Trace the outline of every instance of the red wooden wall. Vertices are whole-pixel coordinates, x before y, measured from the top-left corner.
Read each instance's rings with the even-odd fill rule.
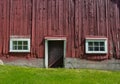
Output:
[[[19,53],[20,54],[9,53],[9,40],[11,35],[26,36],[30,36],[31,40],[31,50],[30,54],[25,54],[25,58],[27,56],[34,57],[38,57],[43,58],[44,54],[44,37],[47,36],[66,36],[67,38],[67,49],[66,56],[69,57],[85,58],[88,59],[99,60],[106,59],[114,57],[116,58],[120,58],[120,20],[119,22],[120,16],[120,1],[118,0],[0,0],[0,55],[3,56],[12,56],[23,55]],[[109,50],[108,54],[106,55],[85,55],[84,51],[84,47],[85,43],[84,43],[86,35],[87,36],[103,36],[108,38]]]

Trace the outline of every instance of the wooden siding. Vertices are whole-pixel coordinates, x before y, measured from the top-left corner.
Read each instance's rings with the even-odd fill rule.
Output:
[[[120,1],[118,0],[0,0],[0,55],[3,56],[17,56],[18,54],[13,53],[9,53],[9,44],[10,36],[16,35],[19,36],[30,36],[31,40],[31,51],[29,54],[25,54],[25,56],[43,58],[44,56],[44,37],[47,36],[66,36],[67,38],[67,47],[66,56],[69,57],[73,57],[89,59],[94,60],[102,60],[114,57],[115,58],[120,58],[120,20],[119,22],[120,16]],[[84,48],[85,42],[85,38],[88,36],[92,36],[92,37],[96,36],[100,37],[103,36],[108,38],[108,50],[109,50],[107,55],[87,55],[84,53],[85,47]],[[18,55],[23,55],[24,57],[23,53]]]

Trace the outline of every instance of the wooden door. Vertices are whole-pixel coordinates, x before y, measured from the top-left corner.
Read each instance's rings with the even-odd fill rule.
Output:
[[[53,68],[64,67],[64,63],[62,62],[64,62],[63,57],[64,59],[64,41],[48,41],[48,66],[49,68]]]

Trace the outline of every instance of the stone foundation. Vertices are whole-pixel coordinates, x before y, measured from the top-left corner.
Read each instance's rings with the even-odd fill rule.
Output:
[[[95,69],[99,69],[112,70],[120,70],[120,60],[113,59],[102,61],[97,62],[99,61],[90,61],[82,59],[76,58],[66,58],[65,64],[65,68],[84,68]]]
[[[18,58],[20,59],[10,60],[5,59],[7,60],[3,60],[4,64],[11,65],[25,66],[34,67],[38,67],[43,68],[44,66],[44,60],[39,58],[32,58],[28,59],[24,58]]]
[[[97,69],[112,70],[120,70],[120,60],[113,59],[101,61],[89,61],[84,59],[74,58],[66,58],[65,61],[65,68],[82,68]],[[40,58],[42,59],[38,58],[28,58],[30,59],[22,58],[3,58],[5,59],[0,59],[2,60],[4,64],[13,65],[25,66],[36,67],[44,68],[45,67],[44,63],[45,65],[44,59]]]

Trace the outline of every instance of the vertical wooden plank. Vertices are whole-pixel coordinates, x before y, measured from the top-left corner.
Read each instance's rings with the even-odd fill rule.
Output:
[[[60,35],[63,35],[63,0],[59,0],[59,27]]]
[[[74,17],[75,18],[74,12],[75,12],[74,8],[75,4],[74,5],[75,1],[71,0],[69,2],[69,30],[70,28],[69,32],[71,45],[71,56],[74,57],[75,57],[75,53],[74,44],[74,31],[75,27],[73,26],[75,26],[74,19],[75,21]]]
[[[84,49],[85,51],[84,41],[85,43],[85,36],[89,34],[86,33],[88,32],[87,27],[88,29],[88,19],[87,8],[87,4],[88,4],[87,0],[82,0],[81,4],[82,2],[82,11],[81,9],[82,13],[82,30],[81,35],[82,35],[81,39],[82,43],[82,49],[81,49],[84,54],[83,57],[84,59],[85,55],[84,57],[85,54],[84,51],[85,53]]]
[[[13,33],[13,0],[10,0],[10,7],[11,5],[10,10],[10,35],[14,34]]]
[[[118,42],[119,52],[118,50],[119,54],[119,59],[120,57],[120,27],[119,27],[118,28],[117,32],[118,30],[118,36],[119,44]],[[118,11],[117,9],[118,13],[118,17],[120,17],[120,1],[118,0],[119,4],[118,5]],[[118,26],[119,26],[120,26],[120,18],[118,18]]]
[[[51,13],[52,9],[51,8],[51,0],[48,0],[48,10],[47,14],[48,20],[47,25],[48,23],[48,34],[50,37],[52,33],[51,28],[51,17],[52,19],[51,15],[52,17]]]
[[[2,4],[2,18],[3,30],[3,54],[5,54],[5,33],[6,29],[5,26],[6,24],[4,22],[4,8],[3,10],[4,5],[4,1],[3,0],[1,6]]]
[[[3,26],[4,32],[3,30],[4,35],[4,39],[3,37],[4,43],[3,42],[4,46],[4,53],[5,55],[9,53],[8,52],[9,48],[8,50],[9,46],[8,43],[9,45],[9,35],[8,37],[9,33],[9,4],[8,0],[5,0],[3,3],[3,8],[2,6],[3,10]]]
[[[75,34],[74,38],[75,52],[75,56],[78,57],[78,54],[79,50],[78,52],[79,48],[78,50],[79,44],[79,0],[76,0],[75,3],[75,32],[74,30]]]
[[[15,16],[14,23],[14,33],[15,35],[19,35],[19,34],[20,24],[19,26],[20,22],[19,23],[20,20],[19,7],[21,3],[20,2],[19,0],[15,0],[17,1],[14,0],[15,3],[14,2],[15,8],[15,13],[14,18]],[[25,31],[24,30],[24,32],[25,32]]]
[[[22,34],[25,35],[27,34],[27,29],[29,24],[28,23],[28,18],[30,14],[27,12],[29,11],[28,6],[29,2],[28,4],[28,0],[25,0],[23,1],[24,5],[24,9],[22,6],[22,8],[24,11],[23,15],[26,17],[23,18],[24,24],[23,22],[24,27],[21,29],[24,30]]]
[[[97,15],[96,10],[96,0],[93,0],[93,22],[94,26],[93,24],[94,30],[95,33],[97,28],[96,19],[97,18],[96,15]],[[93,34],[96,36],[96,33]]]
[[[55,0],[51,0],[51,25],[52,35],[53,37],[56,33],[56,31],[57,31],[55,27],[56,27],[56,22],[57,24],[56,19],[56,13],[55,15],[56,8],[55,10],[56,6],[56,1]]]
[[[79,9],[78,10],[79,18],[78,16],[79,20],[79,25],[78,23],[79,27],[79,38],[78,36],[79,40],[78,42],[79,42],[78,46],[79,46],[78,54],[81,59],[84,52],[82,52],[81,48],[82,50],[82,38],[81,40],[82,36],[82,0],[79,0],[78,5]]]
[[[72,57],[72,52],[71,48],[72,50],[71,44],[72,46],[71,41],[71,35],[70,22],[70,17],[71,19],[70,12],[70,2],[71,1],[67,0],[67,12],[68,10],[67,14],[67,18],[66,16],[68,27],[67,29],[68,33],[68,48],[67,46],[68,52],[68,56],[71,57]]]
[[[109,5],[110,3],[109,9],[110,9],[109,13],[110,13],[109,23],[110,27],[109,25],[110,29],[110,32],[109,30],[110,34],[111,38],[110,36],[111,42],[111,46],[112,44],[111,50],[112,56],[115,56],[116,53],[113,51],[116,51],[115,47],[114,43],[115,45],[115,41],[114,32],[113,33],[114,29],[113,31],[114,26],[114,22],[113,18],[114,14],[113,15],[114,11],[113,13],[114,8],[113,10],[113,5],[111,1],[110,1]]]
[[[108,19],[109,17],[108,10],[109,12],[108,8],[109,4],[109,0],[106,0],[105,3],[105,23],[106,31],[106,35],[108,39],[108,53],[107,58],[110,58],[110,46],[112,45],[110,45],[109,32],[109,23]]]
[[[35,51],[34,49],[34,54],[38,59],[39,55],[39,45],[38,47],[39,43],[39,38],[40,32],[38,27],[41,27],[38,25],[40,25],[39,21],[40,17],[39,16],[41,8],[40,10],[39,6],[40,2],[37,0],[34,2],[34,6],[35,5],[33,12],[34,10],[35,14],[34,12],[35,16],[35,20],[34,18],[35,22],[34,20],[35,23],[34,28],[34,32],[33,32],[35,36],[34,39],[35,40],[34,44],[35,42],[34,47]]]
[[[0,43],[1,45],[2,44],[1,46],[0,44],[0,51],[0,55],[2,55],[2,51],[3,47],[3,31],[2,18],[2,1],[0,1],[0,28],[1,26],[0,31]]]
[[[37,58],[38,58],[37,52],[38,48],[37,50],[38,43],[38,39],[37,41],[38,36],[38,32],[35,31],[39,31],[37,29],[37,25],[36,24],[39,24],[37,22],[38,14],[37,16],[38,10],[38,0],[35,1],[36,5],[35,3],[35,10],[34,8],[35,11],[35,27],[34,32],[35,30],[34,34],[35,34],[34,40],[35,38],[35,46],[34,44],[35,48],[34,46],[35,50],[34,53]]]
[[[64,20],[65,18],[64,22],[65,20],[65,33],[67,37],[68,35],[68,9],[69,3],[68,5],[68,0],[64,0],[64,15],[65,13],[64,17],[65,16]]]
[[[42,0],[38,0],[37,5],[37,17],[36,21],[37,19],[36,24],[36,30],[37,34],[36,32],[37,39],[36,37],[37,43],[36,41],[37,46],[36,44],[37,49],[36,49],[38,57],[41,57],[41,55],[43,51],[42,45],[43,37],[43,32],[44,32],[42,28],[42,16],[43,12],[42,14],[43,7],[43,3],[42,5],[43,1]]]
[[[117,27],[118,25],[117,29],[118,33],[117,31],[118,41],[119,41],[118,44],[118,49],[119,55],[118,53],[120,59],[120,26],[119,28],[120,24],[120,17],[119,19],[120,15],[120,1],[118,0],[117,1],[118,5],[117,3]]]
[[[69,22],[68,16],[69,12],[68,8],[69,10],[69,0],[64,0],[64,19],[65,23],[64,21],[65,25],[64,23],[65,28],[64,33],[65,33],[67,37],[67,41],[66,52],[66,56],[69,57],[70,57],[70,48],[69,43],[70,45],[69,38],[70,40],[69,35],[69,27],[68,20]]]
[[[119,10],[118,12],[119,8],[118,10],[118,4],[115,4],[115,10],[114,11],[115,15],[115,19],[114,17],[115,21],[115,25],[114,23],[116,29],[115,33],[116,31],[116,37],[115,35],[116,39],[116,50],[117,58],[120,58],[120,54],[119,45],[120,40],[119,42],[118,34],[119,22],[119,14],[118,16],[119,12],[118,14]],[[119,3],[117,0],[116,3]]]
[[[29,15],[28,20],[28,21],[27,34],[28,35],[30,36],[31,34],[32,22],[32,0],[28,0],[29,4],[28,10],[29,8],[28,15]]]
[[[63,35],[66,36],[66,29],[65,18],[66,18],[65,7],[66,2],[65,1],[67,0],[63,0]]]
[[[107,3],[108,10],[107,8],[108,15],[107,13],[108,21],[108,43],[109,49],[108,53],[110,54],[108,54],[110,59],[111,58],[113,57],[112,48],[112,41],[111,36],[112,38],[111,34],[110,30],[111,30],[110,17],[110,12],[109,14],[110,10],[110,0],[108,0]]]
[[[43,24],[43,17],[42,19],[43,15],[43,8],[44,10],[43,5],[43,0],[41,0],[39,4],[41,5],[39,5],[41,10],[40,11],[40,15],[39,13],[40,17],[39,21],[40,19],[39,24],[40,24],[38,28],[39,28],[39,38],[37,39],[39,39],[38,43],[39,43],[38,47],[39,45],[39,51],[38,49],[39,54],[38,54],[41,59],[44,55],[43,52],[44,51],[43,48],[44,47],[43,44],[43,37],[44,31],[43,26],[42,22]]]
[[[55,24],[56,30],[55,28],[55,33],[56,35],[60,35],[59,24],[59,0],[56,0],[55,11],[55,22],[56,20]]]
[[[93,35],[97,36],[98,34],[98,21],[97,23],[98,19],[97,16],[98,18],[98,11],[97,13],[98,9],[98,5],[96,0],[94,0],[94,17],[95,15],[94,21],[94,25],[95,23],[94,28],[95,26],[94,30],[95,34]]]
[[[100,27],[99,34],[101,36],[103,36],[103,30],[104,32],[103,28],[104,30],[103,26],[104,28],[103,21],[104,21],[103,14],[103,7],[102,0],[99,0],[99,29]],[[102,7],[101,8],[101,6],[102,6]]]
[[[5,17],[4,12],[5,14],[5,10],[6,6],[4,9],[4,5],[5,1],[1,1],[1,9],[2,7],[1,12],[1,17],[3,30],[3,40],[2,38],[3,42],[3,47],[2,45],[3,49],[3,54],[6,54],[5,50],[6,48],[6,43],[5,45],[6,40],[5,35],[6,37],[5,33],[6,35],[6,28]]]
[[[82,24],[81,23],[81,12],[82,14],[81,9],[82,9],[81,6],[82,6],[81,3],[82,0],[76,0],[75,3],[75,37],[74,35],[75,43],[75,55],[76,57],[80,57],[81,59],[81,55],[84,53],[81,51],[81,44],[82,46],[81,41],[81,32],[82,34],[81,30],[82,26],[81,28]]]
[[[9,51],[9,44],[10,46],[9,42],[10,30],[10,23],[9,25],[10,17],[10,0],[7,0],[6,5],[5,3],[6,9],[6,17],[7,15],[6,19],[7,27],[6,25],[7,29],[7,33],[6,36],[7,34],[6,39],[6,45],[7,43],[6,48],[6,52],[8,55]]]
[[[48,9],[47,4],[48,0],[44,0],[43,3],[43,18],[42,16],[43,22],[42,20],[43,24],[42,22],[44,31],[44,36],[47,36],[48,32],[47,29],[47,11]]]
[[[47,5],[47,0],[43,0],[43,10],[42,14],[43,12],[42,17],[42,25],[43,23],[42,28],[44,30],[43,37],[42,46],[43,50],[42,54],[43,58],[45,56],[44,51],[45,53],[45,42],[44,44],[45,40],[44,42],[44,36],[47,36],[48,32],[47,31],[47,8],[48,10]]]
[[[88,26],[89,24],[88,28],[90,29],[86,29],[90,31],[88,31],[89,33],[89,35],[94,35],[95,31],[94,33],[94,6],[93,8],[94,5],[93,0],[88,0]]]
[[[96,14],[97,18],[97,32],[96,32],[98,36],[99,34],[100,29],[99,26],[99,2],[97,0],[96,5],[97,7],[96,8],[97,16]]]
[[[36,12],[36,8],[35,10],[36,6],[35,8],[36,4],[36,1],[34,0],[32,0],[32,25],[31,38],[31,43],[32,41],[31,46],[31,53],[32,53],[31,57],[35,57],[35,29],[36,17],[35,19]]]

